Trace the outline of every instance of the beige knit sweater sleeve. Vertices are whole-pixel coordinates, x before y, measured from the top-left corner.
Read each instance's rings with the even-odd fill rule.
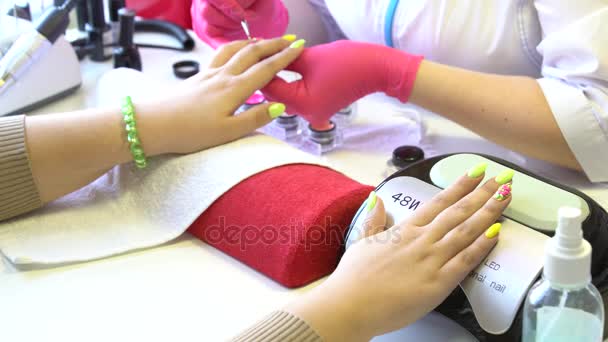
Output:
[[[41,207],[42,203],[36,186],[33,177],[29,161],[25,140],[25,115],[0,117],[0,221],[28,212]]]
[[[271,314],[253,326],[243,332],[232,340],[234,342],[264,342],[268,341],[277,342],[281,341],[304,342],[319,342],[323,340],[320,337],[307,323],[295,316],[287,312],[281,311],[276,311]]]

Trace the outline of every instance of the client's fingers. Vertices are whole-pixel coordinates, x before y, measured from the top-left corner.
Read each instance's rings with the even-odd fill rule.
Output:
[[[471,168],[467,174],[461,177],[454,183],[450,186],[436,195],[416,211],[407,221],[407,222],[417,226],[424,226],[432,222],[438,214],[458,201],[477,187],[483,178],[487,164],[482,163]]]
[[[234,140],[246,135],[265,125],[285,112],[285,106],[281,103],[264,103],[253,107],[235,116],[228,118],[227,123],[230,127],[226,131],[226,135],[229,141]]]
[[[368,237],[384,231],[386,227],[386,213],[382,199],[377,196],[375,191],[372,191],[369,196],[366,202],[365,213],[366,211],[366,217],[363,224],[363,234],[359,235],[359,239]]]
[[[222,66],[226,63],[239,51],[248,45],[250,42],[246,40],[240,40],[225,44],[221,46],[217,49],[216,53],[209,66],[209,68],[218,68]]]
[[[440,270],[439,279],[441,279],[447,283],[455,285],[460,282],[475,268],[479,265],[490,252],[497,242],[499,232],[501,227],[499,223],[497,223],[486,229],[484,234],[480,235],[475,241],[455,256],[447,261]]]
[[[289,47],[291,43],[287,40],[282,38],[275,38],[277,39],[264,40],[252,42],[241,49],[225,64],[225,71],[233,75],[239,75],[247,70],[261,61],[282,51]]]
[[[435,240],[439,240],[451,230],[458,225],[470,217],[486,203],[492,196],[499,186],[494,179],[490,179],[482,185],[437,215],[429,225],[433,231],[433,233]]]
[[[486,229],[496,222],[509,204],[511,199],[511,184],[508,183],[501,186],[490,199],[485,202],[485,204],[470,217],[460,224],[454,229],[448,232],[445,236],[435,243],[435,246],[446,261],[458,254],[474,242],[481,235],[486,231]]]
[[[249,90],[254,91],[262,88],[268,84],[280,71],[284,69],[300,56],[303,50],[304,40],[298,40],[291,44],[290,47],[274,54],[250,67],[247,71],[243,72],[239,77],[243,83],[247,86]]]

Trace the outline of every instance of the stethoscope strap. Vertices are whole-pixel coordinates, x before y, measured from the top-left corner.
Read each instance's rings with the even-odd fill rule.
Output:
[[[392,33],[393,29],[394,19],[397,7],[399,3],[399,0],[390,0],[387,10],[385,18],[384,35],[385,40],[385,44],[390,47],[394,47],[393,40],[393,35]]]

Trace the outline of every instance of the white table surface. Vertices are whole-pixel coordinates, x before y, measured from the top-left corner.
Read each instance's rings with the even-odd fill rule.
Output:
[[[173,242],[157,247],[96,261],[50,268],[16,269],[5,260],[0,262],[0,341],[213,341],[226,339],[315,285],[295,290],[289,290],[189,235],[185,234]],[[486,153],[521,162],[517,156],[434,114],[424,113],[431,148],[440,153],[467,151]],[[360,182],[374,184],[380,183],[388,155],[351,150],[346,147],[328,154],[326,158],[334,167]],[[433,314],[409,328],[380,340],[472,341],[465,331],[439,315]],[[111,69],[111,63],[95,63],[82,61],[83,85],[75,94],[40,109],[31,114],[58,112],[94,106],[98,78]],[[166,82],[177,82],[171,71],[172,62],[193,58],[205,63],[210,57],[211,49],[199,43],[197,49],[190,53],[145,49],[141,50],[144,72]],[[608,191],[605,185],[592,185],[581,175],[526,158],[525,167],[585,191],[608,208]],[[385,108],[387,101],[383,96],[371,96],[358,102],[359,123],[371,123],[391,118],[379,118],[378,108]],[[395,141],[396,146],[404,142]]]

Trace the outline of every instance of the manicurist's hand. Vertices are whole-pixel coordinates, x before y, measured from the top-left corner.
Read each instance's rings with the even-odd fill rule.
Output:
[[[240,22],[244,19],[248,22],[251,36],[255,38],[273,38],[283,35],[287,27],[289,19],[288,11],[281,0],[193,0],[191,9],[191,13],[193,29],[201,39],[214,48],[227,42],[237,40],[246,39],[245,33]]]
[[[326,341],[361,341],[408,325],[422,317],[439,305],[467,275],[472,270],[478,265],[496,244],[500,225],[495,223],[510,201],[510,177],[508,172],[476,189],[483,177],[483,166],[479,166],[476,171],[462,177],[455,183],[418,209],[409,219],[385,230],[386,214],[382,200],[372,193],[368,199],[365,238],[352,245],[346,252],[334,273],[321,285],[301,297],[285,309],[307,322]]]
[[[362,97],[375,92],[383,92],[406,103],[410,96],[422,58],[385,46],[353,41],[338,41],[307,48],[302,54],[288,69],[302,75],[302,79],[289,84],[277,77],[262,90],[267,98],[287,104],[288,113],[300,115],[314,125],[322,125],[338,111]]]

